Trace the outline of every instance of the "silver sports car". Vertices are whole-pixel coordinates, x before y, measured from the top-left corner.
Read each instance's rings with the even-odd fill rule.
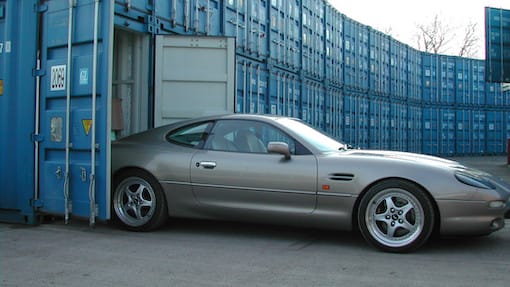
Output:
[[[258,222],[348,230],[359,230],[368,243],[385,251],[396,252],[409,252],[423,245],[434,231],[444,235],[485,235],[503,228],[510,209],[510,185],[486,173],[463,166],[456,162],[436,157],[402,152],[351,149],[297,119],[287,117],[233,114],[229,115],[199,118],[157,128],[121,139],[112,144],[112,219],[129,230],[144,231],[155,229],[164,224],[168,217],[181,217]]]

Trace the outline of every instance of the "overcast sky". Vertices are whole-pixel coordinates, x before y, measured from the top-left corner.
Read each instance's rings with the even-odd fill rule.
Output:
[[[510,10],[510,0],[408,0],[328,0],[332,6],[348,17],[357,21],[363,24],[371,26],[376,29],[384,32],[391,28],[391,35],[396,39],[411,46],[416,47],[416,43],[415,36],[417,31],[416,24],[427,24],[431,22],[435,15],[439,15],[440,19],[455,31],[455,35],[462,35],[464,28],[471,22],[477,23],[478,32],[480,40],[477,58],[484,59],[485,55],[484,45],[485,37],[484,7],[489,7],[500,8]],[[459,44],[452,41],[451,46],[446,53],[452,55],[458,54]]]

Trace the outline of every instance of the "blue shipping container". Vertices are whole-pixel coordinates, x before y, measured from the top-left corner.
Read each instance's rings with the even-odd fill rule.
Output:
[[[325,117],[325,90],[323,84],[314,80],[305,78],[302,83],[301,102],[302,115],[302,119],[312,125],[320,129],[324,129]]]
[[[422,133],[423,135],[422,126],[422,110],[421,106],[417,105],[408,105],[408,110],[407,114],[408,118],[407,131],[407,136],[408,140],[407,145],[407,149],[403,150],[406,151],[420,153],[422,152],[422,140],[423,142]]]
[[[0,18],[0,135],[0,182],[2,186],[0,190],[0,221],[10,221],[32,223],[36,221],[35,215],[36,201],[38,197],[37,188],[35,184],[35,162],[37,156],[35,147],[40,140],[36,128],[35,120],[32,116],[36,113],[34,94],[36,87],[36,81],[33,75],[36,61],[37,19],[33,1],[0,1],[0,10],[2,14]]]
[[[455,155],[466,155],[471,154],[473,145],[473,139],[471,131],[472,129],[472,120],[473,116],[472,114],[472,110],[468,109],[458,109],[456,112],[456,121],[455,144],[456,142],[455,151]]]
[[[237,85],[236,112],[243,113],[251,113],[262,114],[267,113],[266,97],[268,94],[268,80],[269,74],[266,65],[262,63],[238,56],[237,59]]]
[[[403,151],[407,151],[408,137],[408,131],[407,127],[408,123],[408,112],[406,104],[402,102],[394,102],[390,104],[390,138],[391,140],[390,145],[390,149],[394,150]]]
[[[272,0],[270,7],[270,31],[269,35],[270,61],[273,65],[284,67],[295,71],[301,67],[300,55],[301,43],[301,15],[299,12],[299,4],[296,0],[286,1],[278,1]]]
[[[506,135],[505,120],[506,119],[505,114],[501,111],[487,111],[487,124],[486,128],[487,134],[487,152],[491,154],[500,154],[506,152],[506,145],[507,139]]]
[[[332,85],[341,86],[343,82],[343,15],[340,13],[330,5],[326,5],[326,20],[325,43],[326,62],[325,66],[326,70],[326,78],[330,83]]]
[[[344,115],[343,93],[341,89],[333,88],[331,87],[326,90],[326,107],[325,114],[326,112],[325,125],[325,131],[335,138],[342,141],[343,139],[343,113]]]
[[[370,117],[369,130],[370,128],[369,139],[369,149],[390,149],[390,105],[388,101],[382,99],[376,100],[372,99],[369,104],[370,112],[369,110]]]
[[[356,148],[369,148],[369,126],[370,122],[369,107],[369,101],[364,95],[357,93],[349,93],[344,95],[344,141]]]
[[[293,73],[273,67],[270,71],[269,90],[269,102],[270,106],[269,113],[277,115],[284,115],[294,117],[300,117],[301,84],[299,78]]]
[[[369,44],[370,49],[369,56],[370,61],[369,86],[371,93],[381,96],[388,96],[390,93],[390,73],[389,50],[391,38],[383,33],[370,28],[370,35]]]

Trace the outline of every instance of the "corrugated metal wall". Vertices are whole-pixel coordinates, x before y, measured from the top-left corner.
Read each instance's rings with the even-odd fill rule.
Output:
[[[28,223],[34,223],[34,211],[30,204],[34,199],[34,160],[35,156],[34,144],[38,139],[34,132],[35,118],[34,120],[35,108],[34,90],[36,86],[35,81],[30,81],[34,76],[31,68],[35,66],[37,34],[36,28],[37,18],[33,3],[26,1],[8,1],[0,0],[0,185],[0,219],[5,220]],[[29,34],[33,37],[24,37]]]
[[[116,24],[128,29],[153,34],[173,34],[231,36],[236,38],[237,64],[236,111],[244,113],[268,113],[298,117],[355,147],[374,149],[378,148],[425,153],[443,156],[506,153],[506,138],[510,136],[510,92],[503,92],[498,84],[485,83],[485,61],[451,56],[437,55],[420,52],[372,28],[351,19],[322,0],[205,0],[171,1],[128,0],[115,2]]]
[[[505,153],[510,132],[510,90],[503,91],[500,85],[485,82],[485,61],[422,53],[344,15],[322,0],[156,0],[76,1],[0,0],[0,159],[0,181],[3,187],[0,197],[0,220],[32,223],[36,221],[35,210],[66,215],[72,207],[72,215],[90,216],[91,223],[97,218],[108,219],[109,155],[109,88],[126,97],[144,95],[131,103],[146,111],[130,112],[129,132],[138,131],[150,125],[151,101],[154,96],[154,56],[155,35],[162,34],[236,37],[236,112],[277,114],[298,117],[355,147],[419,152],[443,156]],[[109,64],[119,61],[145,75],[143,80],[120,74],[112,83],[108,78],[123,66],[110,69]],[[109,40],[126,39],[136,53],[128,51],[111,56],[110,52],[129,45],[110,45]],[[94,36],[92,18],[95,5],[100,8],[97,42]],[[94,118],[97,118],[97,139],[87,138]],[[97,57],[97,88],[93,89],[94,52]],[[109,36],[114,29],[116,39]],[[70,72],[66,82],[65,69]],[[73,193],[65,192],[69,185]]]

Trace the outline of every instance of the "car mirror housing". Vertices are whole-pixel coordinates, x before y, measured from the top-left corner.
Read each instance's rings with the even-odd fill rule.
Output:
[[[288,144],[283,142],[270,142],[267,149],[269,153],[275,153],[279,154],[284,155],[285,159],[290,159],[291,157],[291,155]]]

